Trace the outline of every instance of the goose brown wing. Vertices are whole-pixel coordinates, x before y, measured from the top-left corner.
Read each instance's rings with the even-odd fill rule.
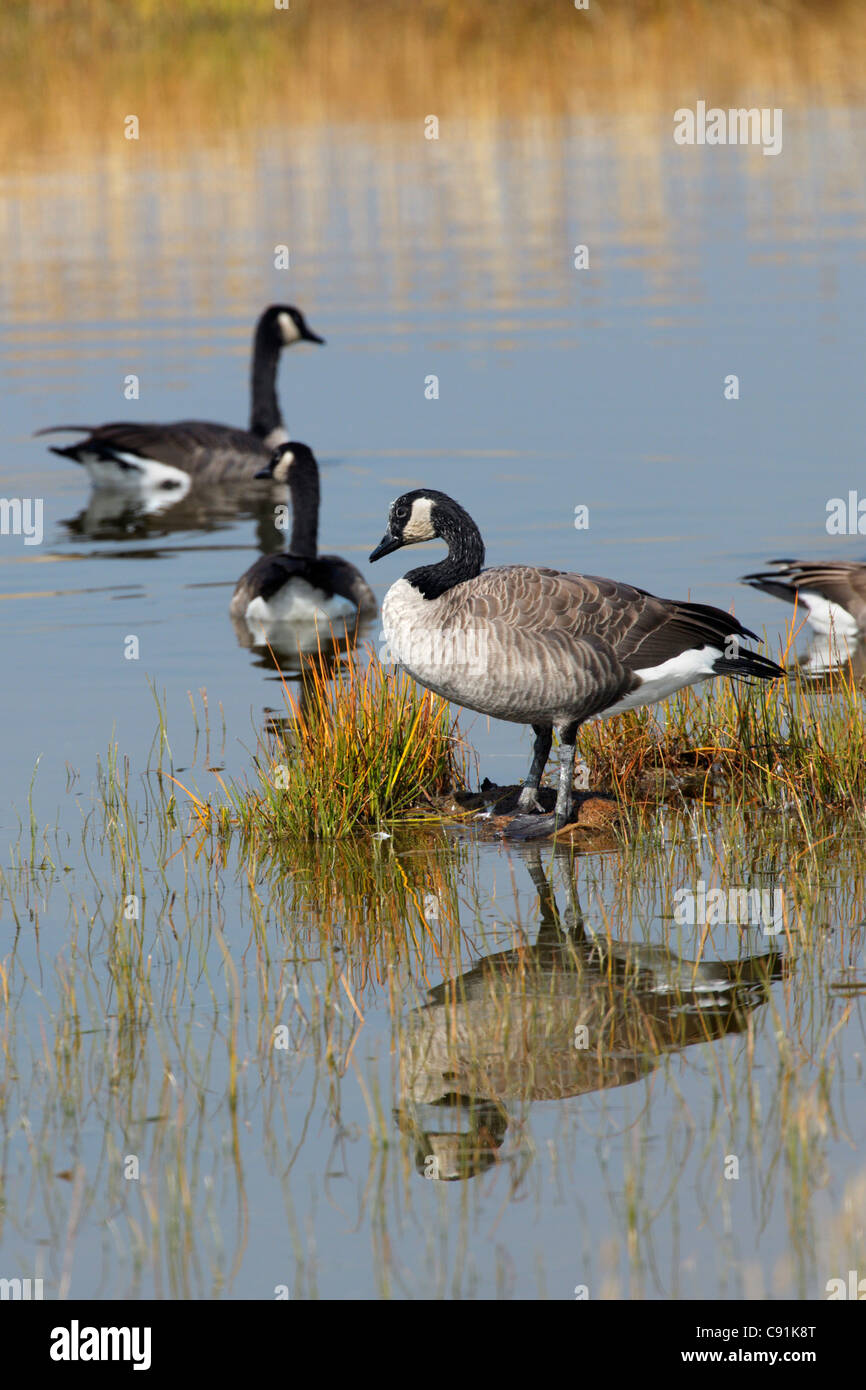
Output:
[[[258,437],[244,430],[208,421],[185,420],[168,424],[129,422],[111,422],[90,430],[86,438],[78,442],[74,449],[126,453],[155,460],[183,471],[200,473],[204,471],[215,481],[226,471],[248,460],[251,471],[261,466],[270,455]],[[70,428],[58,426],[38,432],[44,434]]]
[[[710,647],[725,653],[732,636],[760,640],[729,613],[712,606],[682,601],[661,600],[644,594],[645,603],[617,648],[617,656],[632,670],[651,668],[662,664],[686,651]]]
[[[663,663],[683,651],[709,645],[723,649],[730,634],[754,638],[736,619],[722,610],[707,605],[662,600],[634,586],[608,579],[532,567],[515,566],[490,569],[441,597],[443,626],[453,622],[469,627],[481,624],[506,625],[512,630],[510,640],[517,644],[522,636],[535,648],[539,642],[564,656],[570,647],[581,661],[588,641],[599,660],[606,651],[613,660],[611,678],[617,668],[631,672]],[[449,613],[447,599],[452,596]]]
[[[444,625],[490,622],[537,634],[560,633],[578,636],[590,634],[615,644],[617,635],[628,628],[633,607],[648,596],[632,586],[609,580],[539,567],[504,566],[484,570],[475,578],[448,591],[438,600],[440,620]]]
[[[317,562],[304,557],[296,557],[283,552],[274,554],[260,557],[239,580],[235,589],[235,597],[242,595],[246,600],[255,596],[267,601],[287,583],[292,580],[301,580],[313,584],[313,568]]]

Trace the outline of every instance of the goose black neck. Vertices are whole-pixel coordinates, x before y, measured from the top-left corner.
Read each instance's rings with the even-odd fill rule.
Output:
[[[320,495],[318,472],[315,464],[311,465],[307,461],[296,460],[289,477],[289,485],[292,507],[292,528],[289,551],[292,555],[313,559],[317,558],[317,541]]]
[[[284,425],[276,394],[276,375],[282,343],[277,336],[275,325],[269,321],[261,320],[257,326],[254,338],[253,355],[251,374],[251,403],[250,432],[263,439],[275,429]]]
[[[485,557],[484,545],[479,530],[470,516],[457,506],[447,512],[437,506],[436,519],[438,534],[448,545],[448,555],[439,563],[414,569],[405,578],[427,599],[435,599],[457,585],[475,577],[480,573]]]

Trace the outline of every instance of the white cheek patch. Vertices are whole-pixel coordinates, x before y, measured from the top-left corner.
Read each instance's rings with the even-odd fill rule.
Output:
[[[277,481],[283,483],[287,482],[291,466],[294,461],[294,453],[288,452],[283,454],[273,470],[273,478]]]
[[[407,543],[418,542],[435,539],[436,535],[431,518],[433,502],[428,498],[417,498],[413,504],[411,515],[403,530],[403,540]]]
[[[301,336],[300,330],[289,314],[285,313],[279,313],[278,318],[283,341],[287,344],[297,341]]]

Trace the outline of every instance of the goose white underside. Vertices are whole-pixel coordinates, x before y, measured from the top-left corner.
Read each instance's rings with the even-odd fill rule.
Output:
[[[277,593],[269,602],[259,597],[251,600],[244,615],[245,623],[254,647],[270,646],[292,652],[313,654],[330,639],[332,630],[337,637],[342,636],[347,618],[357,621],[357,609],[349,600],[333,596],[329,598],[302,580]]]
[[[800,663],[801,669],[811,677],[828,675],[848,666],[859,652],[859,647],[856,643],[821,641],[810,646]]]
[[[806,610],[807,624],[816,635],[817,640],[812,643],[802,663],[803,667],[812,675],[823,675],[846,665],[860,649],[862,638],[858,622],[845,608],[816,592],[800,589],[797,597]]]
[[[81,452],[78,457],[88,474],[94,487],[139,495],[143,493],[164,493],[166,503],[172,503],[185,496],[191,486],[192,479],[188,473],[153,459],[145,458],[135,454],[117,451],[117,462],[103,456]]]
[[[642,682],[638,688],[602,712],[597,718],[603,719],[622,712],[667,699],[678,690],[715,676],[713,663],[724,655],[719,648],[708,646],[700,649],[689,649],[656,666],[640,669],[635,672]]]
[[[730,993],[733,984],[718,962],[697,962],[680,958],[661,947],[644,947],[614,943],[610,953],[618,960],[637,967],[653,977],[651,984],[647,982],[647,991],[656,995],[675,994],[709,994],[713,995]],[[600,950],[610,949],[601,937]]]
[[[798,594],[799,600],[807,608],[807,620],[810,627],[820,636],[834,637],[838,641],[844,638],[855,644],[860,635],[859,624],[852,614],[840,605],[815,592],[801,589]]]
[[[251,600],[246,609],[245,616],[247,623],[265,626],[277,624],[294,625],[328,623],[356,615],[357,609],[350,599],[336,595],[328,596],[305,581],[299,580],[279,590],[268,600],[258,597]]]
[[[800,590],[798,596],[806,611],[807,623],[818,639],[811,646],[802,665],[813,675],[822,675],[846,665],[859,650],[862,638],[858,622],[844,607],[813,591]]]

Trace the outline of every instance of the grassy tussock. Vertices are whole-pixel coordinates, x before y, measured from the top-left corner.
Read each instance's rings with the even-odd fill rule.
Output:
[[[803,819],[817,808],[862,806],[866,793],[862,695],[851,669],[835,672],[819,686],[793,664],[784,681],[747,685],[718,681],[705,692],[693,688],[683,691],[664,705],[645,708],[603,723],[584,726],[579,737],[579,752],[588,766],[590,787],[614,792],[627,804],[643,799],[656,801],[680,794],[709,801],[725,800],[735,805],[758,804],[794,812]]]
[[[793,816],[805,829],[830,810],[859,814],[866,803],[862,690],[850,669],[833,673],[818,686],[793,663],[785,680],[757,684],[714,683],[707,689],[686,689],[669,701],[580,729],[579,748],[592,790],[613,793],[627,810],[696,800],[742,813],[747,807],[768,808]],[[285,686],[287,715],[260,744],[254,763],[258,785],[231,788],[223,827],[239,829],[266,856],[282,841],[337,839],[360,829],[407,819],[410,812],[467,785],[467,755],[447,703],[419,687],[405,675],[384,670],[377,661],[344,660],[333,672],[317,659],[308,663],[299,699]]]
[[[258,786],[230,789],[230,798],[241,833],[255,840],[336,839],[361,828],[389,822],[454,787],[465,787],[465,762],[454,719],[447,702],[417,686],[407,675],[386,671],[376,660],[360,663],[348,651],[334,667],[317,657],[306,661],[299,698],[283,683],[287,715],[260,743],[255,760]]]

